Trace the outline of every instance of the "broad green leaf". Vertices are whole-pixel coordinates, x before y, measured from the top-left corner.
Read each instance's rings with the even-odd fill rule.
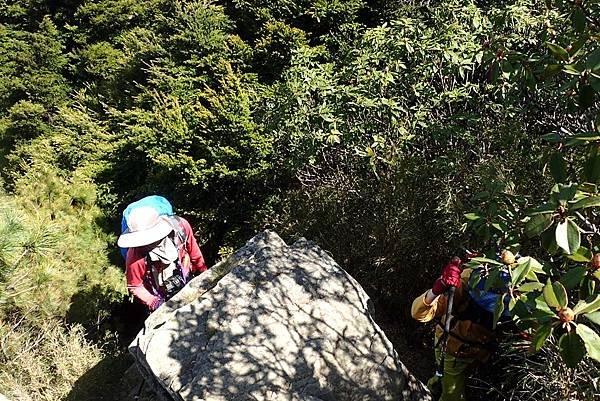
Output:
[[[519,320],[523,321],[527,320],[531,320],[531,312],[525,302],[521,299],[511,298],[509,305],[509,310],[512,316],[515,316],[519,318]]]
[[[581,230],[574,221],[574,219],[567,219],[568,229],[568,240],[570,251],[570,253],[576,252],[580,246],[581,240]]]
[[[588,262],[590,261],[592,257],[592,253],[588,248],[581,246],[571,255],[566,256],[572,260],[578,262]]]
[[[580,285],[580,299],[587,299],[596,295],[596,282],[597,280],[588,276],[585,276],[581,284]],[[599,273],[600,271],[596,271],[595,273]]]
[[[513,285],[515,285],[521,282],[527,276],[534,266],[541,268],[541,264],[536,260],[528,256],[526,257],[521,257],[518,261],[517,266],[513,269],[512,274],[511,281]]]
[[[586,18],[584,13],[581,7],[575,7],[573,11],[572,17],[573,27],[575,31],[580,33],[584,31],[586,26]]]
[[[592,183],[599,184],[600,182],[600,145],[593,145],[590,149],[584,165],[583,175],[584,180]]]
[[[586,60],[586,68],[590,70],[595,70],[600,69],[600,47],[599,47],[589,54]]]
[[[583,47],[589,39],[589,36],[585,35],[579,39],[572,44],[571,49],[569,52],[570,56],[573,57],[577,56]]]
[[[495,306],[493,318],[493,327],[495,330],[498,321],[504,310],[504,300],[507,295],[508,294],[502,294],[498,299]]]
[[[559,340],[559,350],[562,357],[564,361],[567,366],[572,368],[576,367],[585,355],[586,350],[583,342],[581,338],[576,333],[572,332],[563,334]]]
[[[576,134],[569,137],[569,139],[573,139],[581,141],[584,143],[592,142],[600,140],[600,135],[596,132],[580,132]]]
[[[600,312],[596,312],[592,313],[584,314],[583,316],[592,322],[598,325],[600,325]]]
[[[559,308],[563,308],[567,306],[568,300],[566,290],[563,285],[559,282],[551,283],[549,278],[547,283],[543,289],[543,295],[546,302],[550,307]]]
[[[537,312],[544,313],[544,315],[549,315],[553,317],[557,317],[556,316],[555,312],[551,309],[551,307],[546,301],[543,293],[539,295],[531,293],[527,295],[534,296],[533,300],[535,305],[533,312],[534,315]]]
[[[578,96],[580,106],[585,109],[593,105],[595,101],[595,92],[592,86],[590,85],[582,85],[584,86],[580,86],[579,91],[579,98]]]
[[[593,359],[600,362],[600,336],[593,330],[589,327],[581,323],[576,326],[576,332],[583,341],[589,356]]]
[[[551,43],[546,43],[547,46],[555,58],[560,61],[566,61],[569,59],[569,55],[567,51],[565,49],[558,45]]]
[[[540,138],[542,139],[549,142],[554,143],[558,143],[562,141],[562,137],[557,133],[556,132],[552,132],[544,135]],[[559,68],[560,69],[561,65],[557,65]]]
[[[491,224],[491,226],[501,232],[504,232],[508,229],[501,223],[495,222]]]
[[[479,283],[481,279],[481,272],[478,270],[474,271],[473,271],[469,277],[469,284],[470,288],[476,288]]]
[[[541,205],[533,209],[531,209],[526,212],[528,216],[533,216],[539,214],[543,214],[550,213],[555,211],[558,205],[558,203],[553,201]]]
[[[544,288],[544,284],[543,284],[539,282],[527,282],[518,287],[518,291],[522,293],[536,291],[540,290]]]
[[[547,322],[539,327],[535,332],[535,336],[532,342],[532,344],[536,352],[540,350],[550,335],[552,334],[553,328],[552,322]]]
[[[598,187],[596,184],[588,183],[583,183],[578,186],[578,190],[585,193],[597,193],[598,191]]]
[[[560,183],[565,182],[567,178],[567,167],[562,155],[560,152],[556,152],[550,156],[549,164],[550,172],[556,183]]]
[[[599,207],[600,205],[600,196],[589,196],[578,201],[569,207],[570,210],[576,210],[591,207]]]
[[[555,199],[561,204],[566,205],[568,201],[571,201],[577,193],[577,187],[574,185],[566,185],[558,184],[558,190],[554,195]]]
[[[529,281],[538,282],[539,282],[539,280],[535,271],[533,269],[529,271],[525,278]]]
[[[559,248],[556,242],[555,230],[547,230],[541,234],[540,237],[542,247],[552,256],[558,252]]]
[[[566,221],[562,222],[559,222],[555,230],[555,236],[557,245],[561,248],[567,253],[571,253],[570,250],[568,240],[568,226]]]
[[[479,215],[475,213],[467,213],[463,215],[469,220],[473,221],[482,219],[482,216]]]
[[[499,262],[499,261],[483,257],[476,257],[471,259],[473,261],[478,262],[482,264],[491,264],[499,266],[503,266],[503,263]]]
[[[578,266],[570,269],[561,277],[560,281],[566,289],[572,289],[579,285],[586,273],[586,268],[582,266]]]
[[[562,65],[558,64],[550,64],[546,66],[546,67],[543,74],[545,78],[549,78],[556,75],[562,71]]]
[[[548,309],[548,310],[537,309],[539,310],[535,310],[532,312],[530,312],[533,318],[540,323],[552,322],[555,323],[557,318],[557,314]],[[547,309],[547,306],[544,302],[544,304]]]
[[[511,72],[512,73],[515,70],[512,64],[507,60],[503,60],[500,65],[500,67],[503,73],[507,73],[506,77],[509,77]]]
[[[556,241],[557,245],[564,250],[567,254],[571,254],[579,248],[580,244],[580,231],[577,225],[570,219],[567,219],[563,222],[558,223],[555,231]]]
[[[553,217],[552,213],[546,213],[544,214],[537,214],[531,217],[531,218],[526,224],[525,229],[525,233],[529,238],[539,235],[551,226],[553,222]]]
[[[590,76],[589,79],[590,84],[594,90],[596,92],[600,92],[600,78],[597,78],[593,76]]]
[[[588,302],[584,301],[585,300],[580,300],[574,308],[573,310],[576,315],[579,314],[591,313],[596,312],[599,308],[600,310],[600,295],[596,295],[596,296],[592,301]]]
[[[484,291],[488,291],[492,288],[494,288],[497,283],[502,280],[501,279],[500,270],[498,269],[493,269],[489,274],[487,278],[486,279],[484,287]]]
[[[583,71],[584,70],[583,66],[582,66],[578,64],[567,64],[569,65],[564,65],[564,67],[563,71],[568,74],[573,75],[580,75]]]

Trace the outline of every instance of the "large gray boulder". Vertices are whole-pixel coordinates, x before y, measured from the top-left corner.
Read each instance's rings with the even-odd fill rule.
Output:
[[[149,317],[144,327],[129,347],[142,373],[163,400],[249,401],[339,401],[430,400],[429,395],[423,384],[414,378],[399,360],[390,342],[372,318],[369,299],[359,284],[338,265],[328,254],[312,243],[302,239],[288,247],[276,233],[265,231],[252,239],[230,258],[194,279],[178,294]]]

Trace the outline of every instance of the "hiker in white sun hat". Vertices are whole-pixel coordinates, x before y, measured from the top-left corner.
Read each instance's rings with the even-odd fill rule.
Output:
[[[128,215],[125,228],[118,240],[118,246],[126,249],[126,273],[128,290],[151,310],[158,308],[161,304],[179,291],[191,278],[192,273],[200,273],[208,269],[190,225],[185,219],[174,215],[162,215],[152,206],[141,206],[132,209]]]
[[[130,215],[127,223],[128,227],[121,235],[118,240],[118,246],[122,248],[132,248],[150,245],[163,239],[174,229],[166,216],[160,216],[154,208],[149,206],[137,208],[133,210]]]

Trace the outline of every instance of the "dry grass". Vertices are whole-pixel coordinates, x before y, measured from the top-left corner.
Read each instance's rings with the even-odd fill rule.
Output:
[[[98,348],[85,340],[83,330],[80,326],[66,328],[52,321],[42,322],[37,326],[27,326],[22,322],[0,322],[0,391],[10,399],[22,401],[51,401],[64,399],[69,393],[75,382],[87,371],[99,362],[102,358],[102,353]]]
[[[550,341],[536,354],[529,354],[530,343],[516,337],[502,344],[497,359],[490,368],[490,372],[496,372],[488,380],[494,383],[484,383],[481,387],[487,389],[488,394],[486,399],[491,400],[516,401],[553,401],[557,400],[582,401],[594,401],[600,399],[600,364],[587,357],[575,368],[571,369],[564,364],[554,341]]]

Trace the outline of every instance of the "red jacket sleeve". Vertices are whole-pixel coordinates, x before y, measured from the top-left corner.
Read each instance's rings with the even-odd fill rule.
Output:
[[[150,293],[144,286],[143,281],[146,269],[146,262],[144,256],[142,255],[134,249],[129,249],[126,260],[126,269],[127,287],[130,293],[131,293],[151,309],[154,309],[157,303],[160,299],[159,297]]]
[[[181,219],[181,225],[184,230],[186,234],[187,242],[187,250],[190,257],[191,267],[191,271],[199,273],[206,271],[208,268],[206,264],[202,253],[199,247],[194,235],[191,227],[188,221],[182,218]]]

